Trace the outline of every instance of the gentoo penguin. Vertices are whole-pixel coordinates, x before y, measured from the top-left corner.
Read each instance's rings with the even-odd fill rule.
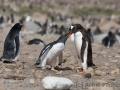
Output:
[[[120,36],[120,29],[117,29],[116,32],[117,35]]]
[[[90,40],[92,44],[94,41],[93,34],[92,36],[91,29],[89,27],[87,30],[88,37]]]
[[[80,60],[80,56],[81,58],[83,70],[87,70],[87,67],[96,66],[93,64],[92,55],[92,50],[91,43],[88,37],[87,31],[86,30],[82,25],[78,24],[74,24],[70,26],[68,33],[73,33],[74,35],[74,42],[78,57]]]
[[[102,44],[108,48],[113,46],[113,43],[114,45],[117,40],[115,34],[110,31],[106,37],[104,39],[103,37]]]
[[[36,44],[37,45],[41,43],[43,43],[45,47],[45,45],[46,45],[43,40],[35,38],[36,39],[33,39],[27,42],[28,45]]]
[[[20,45],[21,33],[21,29],[23,29],[23,25],[22,25],[18,23],[16,23],[11,29],[8,34],[5,40],[4,44],[4,48],[3,55],[0,59],[2,61],[17,61],[18,59],[18,58],[20,51]]]
[[[64,34],[59,37],[58,40],[57,40],[46,45],[41,52],[39,57],[35,65],[36,65],[40,64],[43,70],[44,69],[45,69],[46,64],[51,66],[51,70],[56,71],[58,71],[53,68],[56,66],[57,57],[59,56],[59,65],[63,64],[62,63],[62,56],[63,58],[62,53],[63,49],[64,51],[65,43],[67,39],[70,35],[72,33],[66,33],[68,34]]]
[[[97,26],[96,30],[92,33],[95,35],[103,34],[102,33],[102,32],[98,26]]]

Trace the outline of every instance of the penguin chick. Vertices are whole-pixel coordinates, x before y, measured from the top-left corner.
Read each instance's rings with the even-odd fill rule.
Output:
[[[3,61],[8,60],[6,61],[12,60],[13,61],[17,61],[18,59],[18,58],[20,51],[20,47],[21,33],[21,29],[24,29],[21,27],[25,26],[18,23],[16,23],[10,30],[5,40],[4,44],[4,48],[3,55],[0,60]]]
[[[54,68],[56,65],[57,58],[59,55],[59,65],[61,65],[63,61],[62,62],[63,56],[62,51],[64,50],[65,44],[65,43],[67,39],[70,35],[72,33],[67,33],[69,34],[64,34],[59,37],[58,40],[57,40],[46,45],[41,52],[39,57],[35,65],[36,65],[40,64],[43,69],[45,69],[46,64],[51,66],[51,70],[56,71]]]

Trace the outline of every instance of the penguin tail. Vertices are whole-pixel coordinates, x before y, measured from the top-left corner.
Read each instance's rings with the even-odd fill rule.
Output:
[[[39,65],[41,60],[39,58],[34,65]]]

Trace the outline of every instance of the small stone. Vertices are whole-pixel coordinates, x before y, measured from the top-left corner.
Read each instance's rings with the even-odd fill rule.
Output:
[[[63,71],[59,71],[56,73],[54,73],[58,75],[63,74]]]
[[[88,71],[94,73],[94,70],[91,66],[90,68],[89,66]]]
[[[30,69],[30,73],[34,74],[35,73],[35,69]]]
[[[6,68],[5,69],[6,72],[11,72],[13,70]]]
[[[107,72],[101,72],[101,74],[103,77],[106,73]]]
[[[5,64],[5,67],[9,69],[15,69],[16,68],[16,64]]]
[[[113,76],[117,76],[120,72],[120,70],[118,69],[116,69],[112,71],[109,73]]]
[[[116,77],[109,76],[108,78],[109,80],[113,80],[114,82],[115,78]]]
[[[7,82],[12,83],[18,83],[18,80],[10,80]]]
[[[0,80],[0,84],[4,84],[5,81],[2,77]]]
[[[120,55],[117,55],[113,57],[120,58]]]
[[[96,82],[103,83],[107,83],[107,81],[101,80],[95,80]]]
[[[0,62],[0,65],[4,65],[4,63],[2,62]]]
[[[23,68],[23,64],[22,63],[18,61],[17,63],[16,61],[16,67],[19,68]]]
[[[36,79],[37,78],[43,78],[43,72],[39,70],[37,70],[34,75]]]
[[[102,74],[102,72],[98,70],[96,70],[94,74],[97,76],[101,76]]]
[[[30,84],[34,84],[35,82],[35,80],[34,79],[30,79]]]
[[[105,63],[105,66],[109,66],[109,63]]]

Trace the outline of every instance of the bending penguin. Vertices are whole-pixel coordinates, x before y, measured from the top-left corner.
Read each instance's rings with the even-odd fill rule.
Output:
[[[20,46],[21,34],[21,30],[23,26],[24,25],[22,25],[18,23],[16,23],[11,29],[8,34],[5,40],[4,44],[4,48],[3,55],[0,59],[2,61],[17,61],[18,59],[18,58],[20,51]]]
[[[59,37],[58,40],[57,40],[46,45],[41,52],[39,57],[35,65],[36,65],[40,64],[43,70],[44,68],[45,70],[46,66],[45,68],[46,64],[51,66],[51,70],[56,71],[54,67],[56,66],[57,57],[59,56],[59,65],[63,64],[62,63],[62,58],[63,60],[62,56],[63,57],[62,53],[63,49],[64,51],[65,43],[67,39],[70,35],[72,33],[67,33],[69,34],[64,34]]]
[[[87,31],[86,30],[82,25],[78,24],[74,24],[70,26],[68,33],[73,33],[74,35],[74,42],[78,57],[80,59],[81,56],[82,66],[83,70],[87,70],[88,67],[95,66],[93,63],[92,56],[92,49],[90,39],[88,37]]]

